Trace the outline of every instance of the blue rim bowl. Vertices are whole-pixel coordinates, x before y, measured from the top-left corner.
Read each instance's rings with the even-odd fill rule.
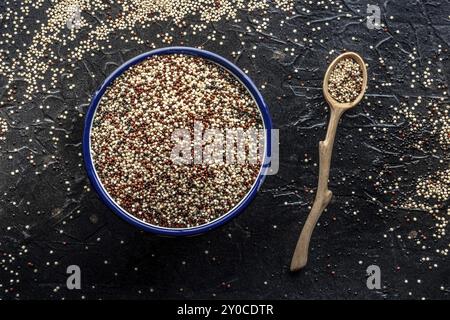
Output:
[[[106,79],[100,87],[95,93],[86,115],[82,141],[83,145],[83,155],[87,174],[94,188],[103,202],[115,213],[120,217],[129,223],[143,230],[161,235],[174,236],[197,235],[216,228],[222,225],[235,217],[245,209],[254,198],[265,178],[265,174],[270,165],[271,151],[271,135],[272,123],[268,108],[262,96],[255,85],[247,75],[234,64],[221,56],[211,52],[195,48],[187,47],[169,47],[158,49],[141,54],[129,60],[119,67],[110,75]],[[201,57],[217,64],[229,71],[232,74],[244,85],[251,94],[256,102],[261,114],[265,131],[265,148],[264,157],[259,174],[250,190],[242,200],[233,208],[228,212],[215,220],[199,226],[188,228],[167,228],[149,224],[138,219],[119,206],[107,192],[103,186],[97,174],[94,166],[91,152],[90,135],[95,113],[101,99],[107,89],[113,81],[131,67],[152,56],[171,54],[180,54]]]

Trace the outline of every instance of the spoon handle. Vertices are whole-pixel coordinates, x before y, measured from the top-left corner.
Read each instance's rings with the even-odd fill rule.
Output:
[[[328,188],[328,183],[331,159],[334,141],[339,120],[344,111],[343,109],[330,107],[331,113],[325,140],[319,143],[319,154],[320,158],[318,187],[316,193],[315,199],[311,210],[304,225],[295,249],[290,266],[291,271],[297,271],[304,267],[307,263],[310,239],[315,226],[320,216],[329,203],[332,197],[332,193]]]

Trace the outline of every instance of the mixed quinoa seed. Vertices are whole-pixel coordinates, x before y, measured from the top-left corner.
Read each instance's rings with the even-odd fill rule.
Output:
[[[328,90],[331,95],[337,102],[342,103],[348,103],[354,101],[358,96],[361,92],[363,81],[363,76],[361,68],[359,64],[354,59],[350,58],[345,58],[336,63],[330,75],[328,82]]]
[[[103,95],[94,118],[91,134],[91,149],[95,169],[102,184],[111,197],[128,213],[149,224],[169,228],[186,228],[206,224],[224,215],[237,205],[250,190],[260,172],[261,162],[251,163],[178,164],[172,161],[171,155],[175,142],[171,139],[174,129],[192,128],[194,122],[201,122],[205,128],[220,129],[228,128],[263,129],[261,114],[253,98],[243,84],[223,68],[202,58],[185,55],[173,54],[151,57],[132,67],[116,79]]]

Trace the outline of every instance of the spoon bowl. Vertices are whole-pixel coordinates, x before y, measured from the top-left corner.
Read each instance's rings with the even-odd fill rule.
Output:
[[[335,108],[339,108],[345,110],[355,107],[362,99],[364,95],[367,85],[367,69],[364,61],[361,56],[354,52],[347,52],[340,55],[334,59],[327,69],[324,77],[323,86],[323,92],[324,96],[330,107]],[[357,62],[360,67],[363,79],[361,87],[361,91],[357,97],[351,102],[341,103],[335,100],[332,96],[328,90],[329,80],[331,74],[335,67],[337,63],[346,58],[350,58]]]

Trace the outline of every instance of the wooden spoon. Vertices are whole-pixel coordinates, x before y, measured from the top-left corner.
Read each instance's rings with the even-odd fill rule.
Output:
[[[361,100],[365,92],[367,84],[367,72],[365,64],[362,58],[357,54],[353,52],[347,52],[337,57],[329,66],[326,72],[323,83],[323,94],[330,107],[330,118],[327,132],[325,140],[319,143],[319,153],[320,157],[318,186],[315,199],[312,208],[303,228],[296,246],[292,259],[290,267],[291,271],[296,271],[304,267],[307,263],[309,244],[313,230],[320,216],[329,203],[332,197],[332,193],[328,188],[328,184],[330,165],[334,141],[339,120],[343,113],[347,110],[357,105]],[[347,103],[340,103],[331,96],[328,90],[328,83],[331,73],[338,62],[345,58],[351,58],[357,62],[362,70],[363,82],[361,87],[361,91],[354,101]]]

